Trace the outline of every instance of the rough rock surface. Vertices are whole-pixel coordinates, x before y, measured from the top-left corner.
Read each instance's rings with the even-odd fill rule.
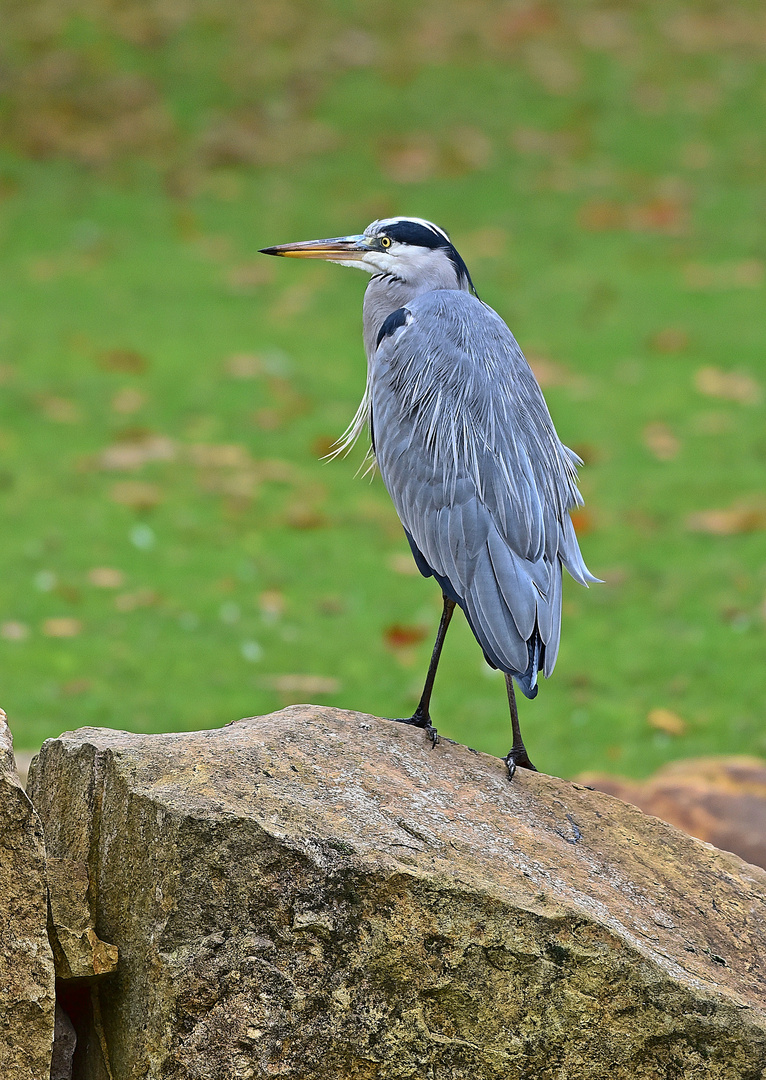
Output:
[[[49,937],[53,950],[57,977],[65,980],[97,977],[114,971],[118,961],[118,950],[114,945],[101,941],[96,935],[88,902],[89,881],[87,861],[49,856],[47,860],[47,875],[49,890]]]
[[[48,1080],[54,1025],[54,964],[46,932],[47,906],[43,836],[40,820],[19,784],[15,769],[12,742],[5,713],[0,709],[0,1077],[16,1080]]]
[[[698,838],[735,853],[747,861],[766,868],[766,761],[753,757],[731,756],[687,759],[665,765],[645,781],[633,781],[626,778],[594,773],[582,774],[582,782],[637,806],[645,812],[659,817]]]
[[[149,736],[86,728],[45,744],[30,777],[30,790],[44,820],[50,854],[88,862],[97,933],[120,947],[119,968],[98,984],[98,1004],[113,1080],[220,1080],[224,1078],[500,1080],[764,1080],[766,1074],[766,873],[603,794],[523,769],[509,785],[502,762],[444,741],[432,751],[422,733],[361,714],[305,705],[206,732]]]

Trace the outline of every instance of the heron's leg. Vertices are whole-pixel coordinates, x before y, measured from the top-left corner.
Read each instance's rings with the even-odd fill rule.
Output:
[[[430,702],[436,674],[441,653],[447,630],[455,608],[455,602],[443,595],[443,610],[423,691],[418,705],[412,717],[406,718],[394,718],[394,722],[407,724],[425,729],[435,747],[438,741],[438,734],[430,721]]]
[[[513,777],[518,766],[537,772],[528,755],[521,736],[519,720],[512,678],[511,674],[505,673],[506,684],[510,709],[513,740],[512,748],[504,759],[507,766],[509,781]]]

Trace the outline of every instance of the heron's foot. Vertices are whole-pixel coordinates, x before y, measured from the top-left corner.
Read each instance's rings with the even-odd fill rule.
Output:
[[[519,747],[512,747],[508,754],[504,759],[508,772],[508,780],[512,780],[517,768],[524,768],[533,771],[538,771],[530,759],[523,744]]]
[[[416,727],[423,729],[425,733],[431,742],[432,749],[436,747],[440,739],[436,728],[432,725],[428,714],[423,714],[418,708],[411,718],[390,718],[392,722],[400,723]]]

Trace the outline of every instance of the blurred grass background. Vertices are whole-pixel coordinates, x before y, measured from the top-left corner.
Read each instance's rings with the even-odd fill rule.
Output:
[[[418,697],[440,608],[435,585],[416,576],[384,486],[353,476],[363,450],[347,461],[320,461],[353,413],[365,383],[360,331],[363,277],[337,267],[278,262],[256,255],[259,246],[362,230],[371,219],[399,212],[427,217],[449,229],[483,297],[508,321],[536,369],[561,437],[586,459],[577,525],[587,563],[607,583],[585,591],[568,582],[559,666],[534,703],[522,702],[522,723],[532,757],[544,770],[567,776],[589,767],[642,775],[675,756],[764,751],[764,648],[766,644],[766,282],[766,17],[761,0],[726,2],[432,2],[309,0],[1,0],[0,11],[0,693],[20,748],[86,723],[146,731],[204,728],[306,699],[386,715],[407,715]],[[432,715],[442,733],[493,753],[506,753],[510,738],[502,679],[489,671],[462,619],[455,619],[437,684]]]

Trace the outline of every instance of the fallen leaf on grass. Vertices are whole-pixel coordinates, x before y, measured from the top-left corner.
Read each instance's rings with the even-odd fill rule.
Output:
[[[622,205],[611,200],[593,200],[580,207],[577,216],[579,226],[587,231],[599,232],[623,228],[625,221],[625,210]]]
[[[79,635],[82,629],[82,624],[80,620],[69,617],[56,617],[47,619],[42,623],[42,632],[45,636],[59,638],[71,638]]]
[[[237,444],[200,444],[189,445],[185,451],[189,461],[196,466],[206,468],[247,468],[252,462],[252,458],[244,446]]]
[[[546,389],[553,387],[570,385],[575,377],[565,366],[542,355],[533,353],[529,353],[526,358],[540,387]]]
[[[668,461],[673,459],[678,455],[681,445],[680,441],[667,425],[661,422],[653,422],[644,427],[642,435],[644,444],[656,459],[662,461]]]
[[[98,366],[107,371],[128,374],[143,374],[148,370],[149,362],[142,354],[135,350],[127,349],[112,349],[103,351],[97,357]]]
[[[547,131],[524,127],[517,127],[513,132],[510,139],[510,145],[520,154],[554,158],[565,157],[572,154],[578,150],[580,141],[574,132],[564,131]]]
[[[381,145],[380,152],[381,166],[389,178],[397,183],[420,183],[431,179],[437,174],[439,163],[438,145],[430,134],[423,132],[408,137],[400,141],[391,142],[387,140]]]
[[[654,232],[670,235],[680,235],[686,228],[688,215],[684,204],[678,200],[665,197],[658,197],[646,203],[638,204],[624,204],[611,200],[593,200],[582,205],[577,216],[578,224],[586,230],[595,232],[615,230],[626,230],[636,232]]]
[[[737,506],[726,509],[714,509],[696,512],[688,516],[686,520],[686,528],[690,531],[722,536],[753,532],[766,529],[766,509],[741,506]]]
[[[38,399],[38,405],[45,418],[57,423],[78,423],[82,418],[81,410],[78,404],[70,399],[46,394]]]
[[[257,495],[259,487],[259,476],[254,470],[242,470],[235,472],[206,470],[199,473],[197,477],[197,482],[200,489],[208,493],[225,495],[235,499],[251,500]]]
[[[226,272],[225,279],[229,288],[236,292],[249,292],[270,283],[274,280],[274,271],[263,260],[259,262],[249,262],[233,267]]]
[[[765,275],[764,260],[753,258],[743,260],[714,264],[688,263],[683,270],[684,281],[688,289],[703,291],[722,291],[743,288],[758,288],[762,285]]]
[[[424,640],[428,633],[428,628],[421,625],[412,625],[392,624],[384,630],[384,641],[387,647],[393,650],[406,649]]]
[[[167,436],[150,434],[132,441],[128,440],[119,442],[105,448],[96,459],[98,467],[106,471],[131,471],[136,470],[151,462],[173,461],[177,455],[177,445]]]
[[[406,576],[418,576],[420,572],[417,567],[411,554],[400,552],[394,552],[389,555],[386,561],[389,569],[398,574]]]
[[[154,508],[162,502],[163,496],[158,486],[154,484],[138,481],[125,481],[113,485],[110,491],[110,498],[117,503],[138,510],[146,510]]]
[[[323,527],[327,522],[325,517],[320,510],[313,506],[300,502],[296,502],[287,507],[285,514],[285,522],[289,527],[299,530],[309,530]]]
[[[750,376],[741,372],[724,371],[713,366],[697,369],[694,380],[696,389],[704,395],[738,402],[742,404],[756,404],[761,401],[762,391],[758,382]]]
[[[255,379],[264,374],[264,364],[261,356],[254,354],[233,354],[224,361],[224,371],[230,377],[236,379]]]
[[[285,606],[285,597],[280,591],[271,589],[263,592],[258,596],[258,606],[265,621],[269,622],[273,622],[280,618],[284,612]]]
[[[28,626],[22,622],[10,620],[0,624],[0,637],[9,641],[24,641],[29,635],[30,631]]]
[[[665,354],[673,354],[681,352],[687,349],[689,345],[689,335],[685,330],[674,327],[669,327],[658,331],[651,336],[649,340],[650,347],[657,352]]]
[[[147,404],[147,396],[141,391],[136,388],[130,387],[125,387],[117,392],[113,397],[111,401],[111,407],[112,411],[122,414],[131,414],[137,412]]]
[[[114,604],[116,610],[120,612],[130,612],[140,608],[154,606],[160,599],[159,594],[155,591],[148,588],[141,588],[131,592],[121,594],[115,597]]]
[[[321,695],[337,693],[341,687],[340,681],[336,677],[305,674],[284,674],[264,677],[260,683],[266,688],[275,690],[281,693],[294,694]]]
[[[92,688],[92,680],[85,678],[76,678],[68,681],[62,684],[60,688],[61,694],[66,697],[77,696],[87,692]]]
[[[687,731],[687,723],[679,716],[670,710],[662,708],[655,708],[650,711],[647,717],[647,721],[650,726],[657,730],[673,736],[683,736]]]
[[[570,516],[576,533],[579,536],[585,535],[591,532],[593,528],[593,518],[589,511],[582,509],[575,509],[570,512]]]
[[[315,438],[310,446],[313,453],[317,458],[322,459],[332,454],[338,445],[338,440],[337,436],[327,435],[320,435]]]
[[[121,587],[124,582],[124,576],[123,572],[117,569],[108,567],[94,567],[88,573],[88,580],[90,584],[98,588],[105,588],[109,589]]]

